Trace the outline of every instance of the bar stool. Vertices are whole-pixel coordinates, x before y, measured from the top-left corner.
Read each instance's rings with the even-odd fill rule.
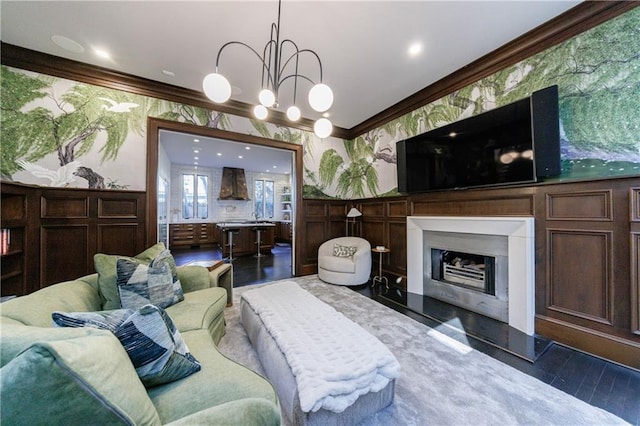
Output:
[[[233,254],[233,235],[238,233],[239,232],[239,228],[228,228],[224,229],[226,230],[228,238],[229,254],[228,258],[225,258],[230,262],[234,261]]]
[[[252,228],[256,233],[256,238],[257,252],[255,256],[256,257],[261,257],[265,256],[261,253],[261,232],[267,229],[263,226],[256,226]]]

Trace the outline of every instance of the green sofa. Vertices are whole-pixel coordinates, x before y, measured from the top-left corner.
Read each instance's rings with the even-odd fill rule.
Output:
[[[97,274],[50,286],[26,296],[16,298],[0,304],[0,395],[2,424],[151,424],[280,425],[280,409],[275,390],[267,380],[221,354],[216,346],[225,331],[223,312],[227,299],[226,289],[215,287],[216,279],[205,267],[185,266],[177,269],[186,299],[166,309],[192,354],[201,363],[201,370],[183,379],[149,388],[144,387],[119,340],[109,331],[90,328],[53,328],[52,311],[75,312],[101,311],[105,301],[100,291]]]

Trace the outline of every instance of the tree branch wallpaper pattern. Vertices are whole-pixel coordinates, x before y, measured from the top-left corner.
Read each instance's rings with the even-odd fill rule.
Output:
[[[397,195],[395,142],[529,96],[532,92],[554,84],[559,85],[562,171],[561,180],[640,174],[640,7],[603,24],[357,137],[354,141],[334,138],[318,139],[312,133],[206,109],[76,82],[3,66],[0,74],[2,98],[0,171],[3,179],[45,186],[145,190],[146,118],[150,116],[304,145],[304,197],[351,199]]]
[[[343,149],[332,148],[324,151],[316,173],[309,170],[305,180],[305,196],[316,197],[361,198],[397,195],[396,161],[395,142],[476,114],[525,98],[533,92],[555,84],[559,85],[562,174],[558,179],[567,180],[640,174],[640,8],[629,12],[479,81],[358,137],[352,141],[343,141]]]

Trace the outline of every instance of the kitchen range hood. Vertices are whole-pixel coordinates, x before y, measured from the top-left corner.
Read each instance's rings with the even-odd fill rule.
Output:
[[[223,167],[221,186],[219,197],[220,200],[249,200],[247,186],[244,169],[239,168]]]

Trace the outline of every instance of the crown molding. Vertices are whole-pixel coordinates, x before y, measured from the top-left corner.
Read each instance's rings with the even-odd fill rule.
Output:
[[[543,24],[384,110],[350,129],[334,126],[332,137],[344,139],[353,139],[438,99],[579,34],[639,6],[640,2],[630,1],[585,1],[553,19]],[[209,109],[252,119],[253,105],[238,101],[229,101],[224,104],[216,104],[208,100],[202,92],[184,88],[124,73],[47,54],[5,43],[0,41],[0,60],[3,65],[151,97]],[[313,132],[313,120],[302,118],[297,123],[291,123],[283,112],[273,110],[268,123]]]
[[[150,97],[166,100],[208,109],[248,118],[254,118],[252,111],[254,105],[238,101],[231,100],[223,104],[217,104],[210,101],[202,92],[156,81],[117,71],[48,54],[6,43],[0,41],[0,60],[3,65],[53,76]],[[268,122],[278,125],[313,132],[314,121],[303,117],[295,123],[288,120],[285,113],[272,110]],[[339,138],[345,138],[347,134],[346,129],[334,126],[332,136]]]
[[[638,1],[586,1],[577,5],[566,12],[552,19],[434,83],[395,104],[348,130],[349,139],[353,139],[404,115],[439,99],[509,66],[517,63],[628,11],[640,5]]]

